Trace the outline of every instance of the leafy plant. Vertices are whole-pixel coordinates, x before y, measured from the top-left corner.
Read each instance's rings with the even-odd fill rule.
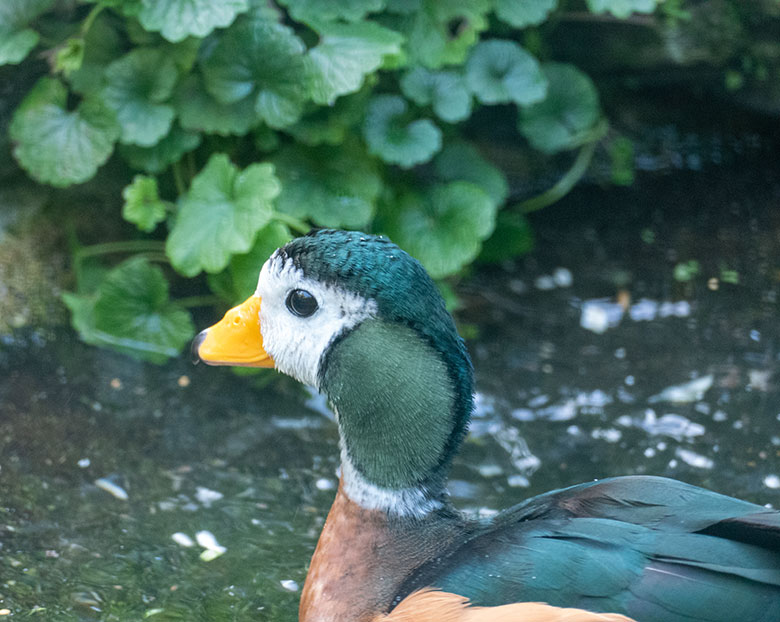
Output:
[[[136,238],[76,250],[78,292],[64,297],[83,340],[157,362],[177,352],[194,332],[186,307],[204,300],[170,300],[168,280],[175,272],[187,278],[206,273],[210,290],[230,304],[252,292],[259,266],[272,249],[313,226],[356,228],[386,233],[421,260],[437,279],[453,275],[478,257],[497,261],[529,250],[534,240],[524,213],[558,199],[582,176],[606,127],[592,80],[575,67],[546,59],[543,45],[523,46],[521,41],[539,41],[564,7],[558,0],[277,0],[87,0],[58,3],[54,0],[5,0],[0,6],[0,64],[34,63],[39,45],[52,70],[33,84],[14,113],[10,128],[15,160],[37,182],[63,187],[91,180],[112,156],[126,167],[121,217],[138,227]],[[477,116],[485,110],[516,118],[517,139],[548,155],[573,150],[573,167],[549,192],[522,204],[511,203],[505,174],[479,151]],[[625,18],[633,12],[652,12],[660,0],[585,0],[588,10]],[[106,254],[127,253],[131,257],[111,268],[98,260]]]

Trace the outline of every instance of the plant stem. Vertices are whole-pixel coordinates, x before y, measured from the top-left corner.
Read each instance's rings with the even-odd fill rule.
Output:
[[[274,212],[273,217],[277,220],[285,224],[295,231],[301,234],[305,234],[309,232],[311,228],[306,222],[291,215],[279,212]]]
[[[80,248],[75,253],[76,259],[80,261],[88,257],[91,257],[115,253],[139,253],[143,252],[164,253],[165,243],[157,240],[129,240],[127,241],[121,241],[102,243]]]
[[[580,150],[570,169],[563,175],[559,181],[546,191],[519,203],[516,207],[524,214],[535,212],[556,202],[568,193],[584,175],[590,164],[599,140],[605,134],[607,127],[605,122],[593,129],[593,139],[585,144]]]
[[[172,168],[174,180],[177,190],[177,194],[180,196],[184,195],[186,191],[186,187],[184,183],[182,174],[181,165],[181,159],[173,164]]]
[[[81,26],[80,31],[81,37],[85,37],[95,20],[105,7],[105,5],[98,3],[92,8],[90,12],[85,19]]]

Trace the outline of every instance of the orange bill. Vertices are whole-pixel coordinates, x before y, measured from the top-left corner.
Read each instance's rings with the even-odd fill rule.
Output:
[[[252,296],[243,303],[229,310],[221,321],[200,333],[192,343],[192,352],[197,358],[211,365],[226,365],[274,368],[274,361],[264,349],[259,317],[262,299],[258,296]]]

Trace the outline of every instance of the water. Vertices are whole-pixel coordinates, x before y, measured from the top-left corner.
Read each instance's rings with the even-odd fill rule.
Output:
[[[778,393],[779,181],[759,168],[729,175],[678,174],[624,191],[582,188],[560,205],[533,216],[540,244],[531,257],[480,271],[458,287],[465,307],[458,315],[477,369],[478,407],[470,436],[454,465],[450,489],[456,506],[485,516],[535,493],[595,478],[634,473],[665,475],[780,508],[780,397]],[[0,609],[26,620],[295,620],[300,587],[337,482],[337,433],[321,404],[289,380],[268,384],[266,375],[247,381],[222,368],[194,367],[183,359],[160,368],[81,345],[68,333],[6,339],[0,351]],[[699,271],[689,282],[675,279],[675,268],[695,259]],[[588,307],[596,308],[596,322],[582,319]]]

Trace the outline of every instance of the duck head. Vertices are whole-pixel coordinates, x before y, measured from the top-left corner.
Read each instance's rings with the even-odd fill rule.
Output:
[[[276,251],[261,268],[256,293],[195,339],[192,351],[207,364],[273,367],[325,393],[336,415],[341,439],[342,477],[345,492],[363,507],[419,516],[444,504],[444,483],[451,459],[464,436],[473,405],[471,361],[437,288],[420,263],[384,237],[336,230],[321,230],[294,240]]]

